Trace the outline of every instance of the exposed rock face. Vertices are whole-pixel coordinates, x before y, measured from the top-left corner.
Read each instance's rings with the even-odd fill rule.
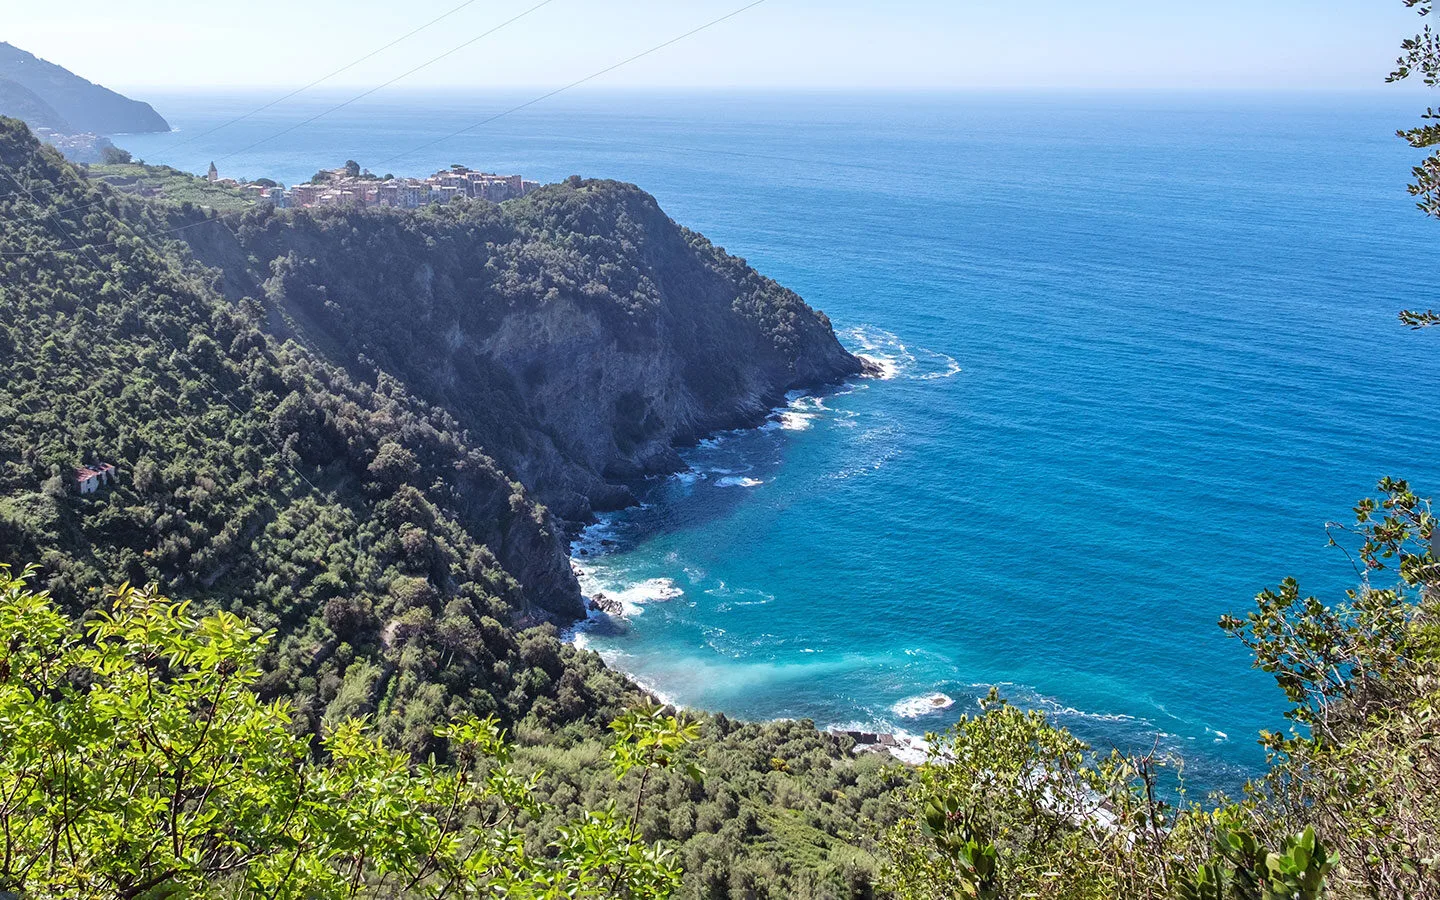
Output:
[[[865,371],[863,362],[840,347],[828,320],[795,295],[666,217],[652,197],[629,184],[572,179],[501,207],[478,201],[419,212],[261,211],[238,229],[238,241],[219,229],[187,229],[196,255],[222,269],[231,296],[269,297],[279,322],[303,339],[339,354],[364,378],[382,373],[455,416],[480,444],[556,512],[574,522],[633,499],[625,483],[642,475],[674,470],[681,464],[674,448],[713,430],[757,424],[788,390],[840,380]]]

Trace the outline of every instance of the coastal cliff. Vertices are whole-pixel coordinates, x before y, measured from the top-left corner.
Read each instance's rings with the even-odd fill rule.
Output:
[[[570,522],[631,501],[629,481],[683,466],[674,449],[714,430],[757,424],[788,390],[833,382],[863,372],[865,363],[839,346],[827,318],[789,291],[667,217],[652,197],[631,184],[573,179],[502,205],[473,200],[418,211],[256,210],[232,231],[220,225],[187,229],[186,239],[199,259],[220,269],[229,296],[265,298],[274,327],[341,362],[361,379],[384,373],[449,414],[541,500]]]

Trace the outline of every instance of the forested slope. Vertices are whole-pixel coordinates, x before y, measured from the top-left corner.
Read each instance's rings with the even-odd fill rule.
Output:
[[[578,595],[557,525],[445,412],[418,401],[389,377],[363,384],[304,348],[267,336],[259,304],[227,302],[210,287],[211,274],[142,236],[168,228],[168,220],[134,201],[119,196],[85,208],[97,195],[14,122],[0,131],[0,164],[36,193],[7,196],[0,233],[0,346],[6,376],[0,386],[0,409],[8,423],[0,437],[0,557],[42,562],[45,581],[63,602],[83,607],[92,591],[118,578],[162,584],[172,592],[249,615],[282,634],[264,688],[299,697],[314,725],[328,712],[375,710],[421,752],[423,728],[454,705],[555,721],[575,719],[624,696],[614,678],[603,701],[584,685],[599,665],[559,646],[552,631],[517,632],[512,623],[529,615],[578,610]],[[72,465],[99,458],[119,466],[119,483],[91,497],[77,497],[68,476]]]
[[[0,114],[20,119],[37,128],[48,128],[61,132],[69,132],[74,131],[69,123],[49,104],[42,98],[26,87],[10,79],[0,77]]]

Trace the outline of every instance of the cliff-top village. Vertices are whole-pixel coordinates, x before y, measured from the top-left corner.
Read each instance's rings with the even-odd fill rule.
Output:
[[[245,182],[221,178],[213,162],[206,175],[209,182],[237,188],[258,200],[268,201],[277,207],[390,207],[412,209],[433,203],[445,203],[457,198],[481,198],[496,202],[522,197],[539,187],[538,182],[524,180],[518,175],[500,175],[475,171],[458,164],[422,179],[375,176],[351,161],[338,169],[321,171],[310,182],[286,188],[269,180]]]

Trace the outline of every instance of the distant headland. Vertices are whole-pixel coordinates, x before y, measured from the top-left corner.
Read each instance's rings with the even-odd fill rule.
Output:
[[[147,103],[131,99],[5,42],[0,42],[0,114],[19,118],[34,128],[46,128],[61,135],[110,135],[124,133],[163,132],[171,130],[169,123]]]

